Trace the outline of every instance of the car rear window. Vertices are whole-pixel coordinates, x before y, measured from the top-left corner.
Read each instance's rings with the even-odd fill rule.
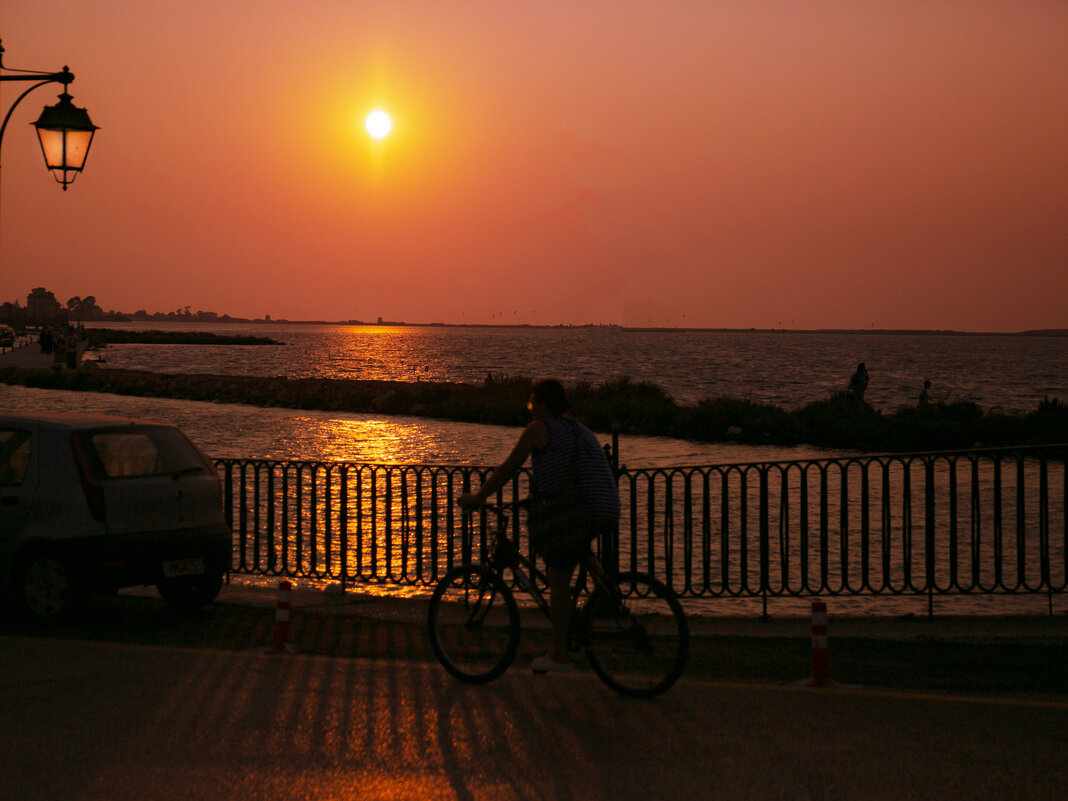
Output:
[[[23,482],[31,450],[31,437],[30,432],[16,429],[0,429],[0,485],[17,485]]]
[[[160,427],[94,431],[80,437],[99,476],[109,478],[126,478],[168,475],[172,476],[184,472],[205,470],[206,466],[199,453],[178,429]]]

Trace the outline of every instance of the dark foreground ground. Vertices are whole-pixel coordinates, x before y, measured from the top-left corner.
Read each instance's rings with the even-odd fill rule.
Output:
[[[885,689],[969,694],[1068,698],[1068,615],[1040,617],[832,618],[830,622],[830,677],[841,684]],[[6,620],[0,626],[0,634],[59,639],[247,651],[265,650],[272,642],[277,594],[271,587],[234,581],[206,611],[192,618],[173,613],[151,590],[129,591],[115,597],[97,599],[87,620],[58,629],[36,631]],[[352,592],[334,596],[316,589],[294,592],[288,638],[296,653],[275,658],[299,659],[313,655],[427,662],[435,661],[424,628],[425,600],[385,598]],[[725,682],[787,684],[802,682],[811,676],[810,620],[785,618],[769,620],[693,617],[691,654],[687,677]],[[527,661],[545,650],[544,620],[532,614],[524,622],[524,636],[514,670],[525,670]]]

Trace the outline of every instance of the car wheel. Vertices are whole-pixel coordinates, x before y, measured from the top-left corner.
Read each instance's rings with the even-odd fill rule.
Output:
[[[221,573],[191,576],[163,580],[157,586],[160,596],[173,608],[182,612],[195,612],[212,602],[218,595],[222,587],[223,577]]]
[[[77,609],[83,606],[85,595],[80,578],[68,562],[53,554],[42,551],[30,555],[22,561],[16,575],[14,585],[16,605],[24,620],[38,624],[56,624],[68,621]]]

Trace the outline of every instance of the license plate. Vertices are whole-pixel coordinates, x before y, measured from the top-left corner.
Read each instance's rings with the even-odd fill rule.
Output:
[[[192,575],[204,574],[204,563],[202,558],[192,558],[190,559],[184,559],[167,561],[163,562],[163,573],[165,577],[169,578]]]

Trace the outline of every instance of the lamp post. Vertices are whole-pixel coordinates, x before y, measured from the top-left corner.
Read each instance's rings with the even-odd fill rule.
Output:
[[[65,65],[60,73],[24,70],[7,70],[10,74],[6,74],[2,61],[4,50],[0,43],[0,82],[16,81],[34,83],[16,99],[7,112],[0,127],[0,150],[2,146],[4,133],[13,112],[20,102],[35,89],[50,83],[59,83],[63,85],[63,91],[55,105],[45,107],[34,125],[36,129],[47,168],[62,186],[64,191],[84,167],[97,126],[92,123],[85,109],[74,106],[66,89],[75,77]]]

